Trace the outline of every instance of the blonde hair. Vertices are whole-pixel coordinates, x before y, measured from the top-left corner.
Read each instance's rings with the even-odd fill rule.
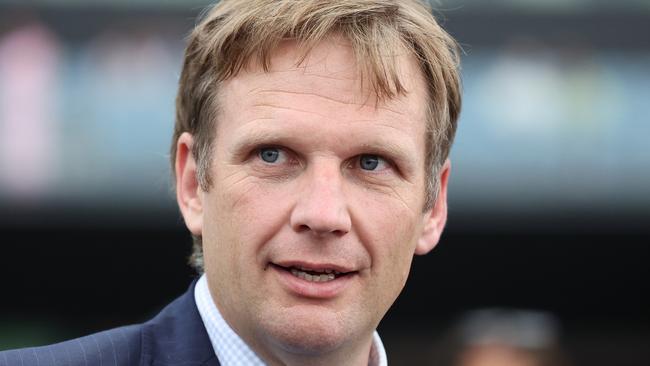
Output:
[[[194,137],[192,153],[197,162],[197,178],[202,189],[207,192],[212,184],[209,169],[219,105],[218,95],[220,83],[235,76],[253,62],[259,63],[266,72],[269,68],[272,52],[282,40],[293,39],[299,43],[304,58],[314,46],[334,33],[342,35],[351,43],[360,67],[362,81],[371,86],[380,101],[406,93],[397,68],[396,50],[404,50],[417,58],[428,85],[429,101],[428,109],[426,166],[428,179],[424,211],[430,209],[435,202],[438,188],[438,173],[447,157],[454,137],[461,104],[460,82],[458,73],[459,61],[457,44],[436,22],[428,5],[418,0],[223,0],[206,12],[191,34],[186,50],[176,103],[176,119],[170,155],[173,169],[176,153],[176,143],[182,132],[190,132]],[[190,262],[197,270],[202,271],[202,245],[200,237],[194,237],[194,247]]]

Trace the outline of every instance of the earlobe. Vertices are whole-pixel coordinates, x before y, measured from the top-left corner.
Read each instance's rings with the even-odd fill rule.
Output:
[[[423,255],[428,253],[436,246],[439,241],[445,226],[447,218],[447,193],[448,179],[451,167],[451,162],[447,159],[441,170],[439,178],[439,189],[436,201],[432,209],[425,213],[423,219],[423,229],[415,250],[415,255]]]
[[[191,134],[185,132],[178,138],[175,162],[176,184],[176,195],[177,201],[187,227],[192,234],[198,236],[202,235],[202,223],[203,219],[202,200],[203,200],[202,193],[197,177],[197,165],[192,153],[193,138]]]

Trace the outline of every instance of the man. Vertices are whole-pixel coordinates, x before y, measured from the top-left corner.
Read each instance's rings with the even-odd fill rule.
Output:
[[[436,23],[428,8],[416,0],[225,0],[214,7],[192,33],[186,52],[177,101],[177,114],[171,155],[175,173],[177,199],[183,218],[195,241],[193,262],[203,274],[185,294],[147,323],[104,332],[57,345],[0,354],[0,364],[207,365],[259,364],[278,365],[386,365],[386,355],[375,329],[404,286],[414,254],[426,254],[437,244],[447,218],[446,195],[450,164],[447,159],[460,107],[460,93],[454,42]]]

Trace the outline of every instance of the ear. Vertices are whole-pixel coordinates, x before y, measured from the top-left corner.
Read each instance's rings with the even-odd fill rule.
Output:
[[[431,209],[425,213],[423,219],[424,221],[423,230],[416,246],[415,254],[420,255],[426,254],[434,248],[439,241],[447,219],[447,195],[448,179],[451,167],[450,159],[447,159],[444,164],[440,173],[439,180],[439,189],[436,201]]]
[[[198,182],[197,175],[197,165],[192,153],[193,138],[191,134],[185,132],[178,138],[175,161],[176,185],[176,195],[177,201],[187,227],[192,234],[198,236],[202,235],[203,212],[202,207],[203,193]]]

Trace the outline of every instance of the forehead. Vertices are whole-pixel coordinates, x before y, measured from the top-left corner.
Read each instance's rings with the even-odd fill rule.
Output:
[[[220,103],[222,118],[218,124],[219,130],[234,128],[239,129],[244,124],[249,124],[257,129],[280,128],[284,123],[268,123],[268,121],[306,123],[319,121],[322,129],[329,127],[347,129],[351,134],[356,127],[367,128],[368,122],[388,133],[394,132],[416,138],[423,145],[426,117],[427,93],[424,78],[415,58],[405,53],[388,54],[385,62],[395,62],[401,82],[407,92],[390,99],[379,100],[373,90],[371,83],[361,70],[363,65],[356,59],[354,50],[349,42],[339,37],[331,37],[312,48],[305,56],[294,41],[284,41],[274,50],[268,70],[264,70],[260,65],[252,63],[242,72],[222,84]]]
[[[299,90],[301,86],[310,89],[326,86],[330,89],[322,89],[323,93],[336,92],[333,96],[346,97],[345,101],[362,105],[398,105],[409,99],[428,96],[425,80],[416,57],[404,49],[386,50],[380,59],[359,58],[350,42],[342,36],[334,33],[307,50],[291,39],[283,41],[271,53],[270,62],[266,71],[256,59],[252,58],[245,69],[225,84],[237,84],[251,82],[269,85],[295,87]],[[386,81],[393,87],[398,82],[406,88],[405,95],[396,94],[394,98],[385,98],[378,102],[373,86],[373,81],[378,78]],[[394,67],[398,80],[393,80],[390,72]],[[300,83],[296,85],[296,78],[300,78]],[[381,64],[386,67],[378,67],[377,64]],[[418,107],[425,107],[423,102]]]

